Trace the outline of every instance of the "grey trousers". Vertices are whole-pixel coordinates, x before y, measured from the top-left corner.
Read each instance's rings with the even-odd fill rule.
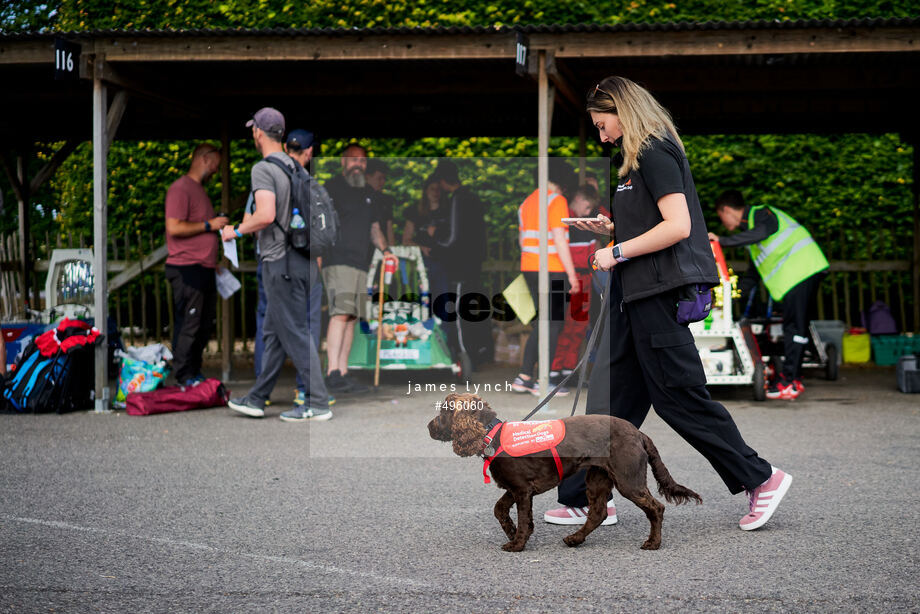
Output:
[[[262,358],[262,370],[249,393],[250,398],[257,402],[269,399],[286,357],[290,357],[301,380],[306,383],[306,402],[309,407],[328,408],[328,396],[323,377],[323,371],[318,351],[308,326],[308,301],[311,285],[321,283],[319,271],[315,261],[306,259],[298,253],[289,251],[285,258],[277,261],[263,261],[262,273],[267,302],[263,331],[264,348]]]

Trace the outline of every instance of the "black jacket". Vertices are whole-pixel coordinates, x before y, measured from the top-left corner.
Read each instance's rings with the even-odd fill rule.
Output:
[[[691,220],[690,236],[674,245],[654,253],[633,258],[616,266],[621,276],[625,303],[657,295],[682,286],[694,283],[715,286],[720,282],[709,241],[704,218],[687,159],[677,143],[671,140],[654,139],[648,148],[639,155],[639,170],[630,171],[625,178],[621,178],[612,202],[615,239],[620,243],[645,233],[663,220],[656,202],[666,194],[680,192],[684,194],[688,204]]]
[[[486,252],[486,231],[483,205],[479,198],[464,185],[455,190],[446,203],[439,211],[442,216],[439,221],[435,221],[436,226],[435,243],[432,247],[432,256],[442,260],[451,280],[468,279],[479,275]]]

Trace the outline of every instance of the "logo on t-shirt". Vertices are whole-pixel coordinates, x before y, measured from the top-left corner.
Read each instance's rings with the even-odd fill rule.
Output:
[[[632,189],[631,180],[632,179],[628,179],[624,184],[617,185],[617,192],[619,192]]]

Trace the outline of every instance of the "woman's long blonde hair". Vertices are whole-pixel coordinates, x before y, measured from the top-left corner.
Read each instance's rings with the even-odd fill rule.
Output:
[[[649,91],[628,79],[617,76],[610,76],[599,82],[588,96],[586,108],[590,112],[617,114],[623,132],[622,143],[623,163],[618,170],[618,176],[623,177],[630,172],[639,168],[638,159],[641,153],[649,144],[649,140],[653,137],[663,139],[670,134],[683,151],[684,147],[669,112],[653,97]]]

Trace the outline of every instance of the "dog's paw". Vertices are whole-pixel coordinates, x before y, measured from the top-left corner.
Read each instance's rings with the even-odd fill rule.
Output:
[[[500,546],[504,551],[511,552],[519,552],[524,550],[524,544],[518,545],[511,541],[510,541]]]
[[[576,535],[568,535],[563,540],[566,545],[570,547],[576,547],[584,542],[584,538]]]
[[[641,549],[646,550],[656,550],[660,548],[660,541],[646,540],[641,547]]]

